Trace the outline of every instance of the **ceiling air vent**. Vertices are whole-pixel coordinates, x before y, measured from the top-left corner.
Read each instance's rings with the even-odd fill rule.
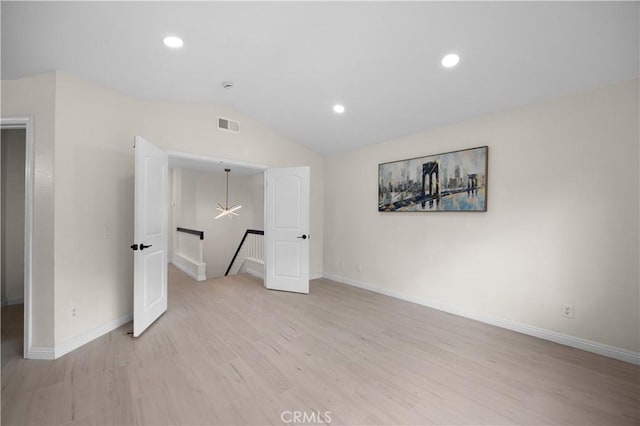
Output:
[[[218,127],[219,129],[233,132],[239,132],[239,123],[236,121],[231,120],[224,118],[218,117]]]

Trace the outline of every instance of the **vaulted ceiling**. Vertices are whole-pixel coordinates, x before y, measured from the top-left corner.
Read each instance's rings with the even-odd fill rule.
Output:
[[[295,141],[326,155],[491,113],[636,77],[639,73],[639,2],[200,2],[1,2],[1,39],[2,79],[11,79],[59,69],[140,98],[151,100],[223,104],[246,114]],[[439,61],[448,52],[457,52],[462,59],[457,67],[446,70]],[[166,35],[178,35],[185,41],[181,49],[169,49],[161,42]],[[345,105],[346,113],[337,116],[331,109],[336,102]],[[232,90],[222,88],[223,80],[235,82]]]

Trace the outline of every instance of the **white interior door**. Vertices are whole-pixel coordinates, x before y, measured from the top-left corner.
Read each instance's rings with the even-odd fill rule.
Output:
[[[168,156],[166,152],[140,137],[135,136],[135,185],[134,242],[132,246],[134,253],[134,295],[133,334],[136,338],[167,310],[167,255],[168,219]]]
[[[309,293],[309,193],[310,171],[309,167],[267,169],[265,176],[265,286],[269,289],[303,293]]]

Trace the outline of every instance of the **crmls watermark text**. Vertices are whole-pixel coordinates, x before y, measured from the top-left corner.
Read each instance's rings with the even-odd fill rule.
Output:
[[[331,412],[329,411],[319,412],[321,411],[303,411],[296,410],[292,411],[282,411],[280,417],[282,422],[286,424],[331,424]]]

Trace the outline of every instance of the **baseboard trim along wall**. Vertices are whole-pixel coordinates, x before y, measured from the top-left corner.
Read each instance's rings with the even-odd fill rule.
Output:
[[[174,253],[172,257],[171,263],[175,266],[180,270],[188,275],[192,278],[197,281],[206,281],[206,263],[198,263],[186,257],[179,253]]]
[[[120,327],[133,319],[133,313],[129,313],[121,317],[103,324],[78,336],[65,341],[59,345],[56,345],[54,353],[54,358],[46,358],[49,359],[56,359],[78,348],[91,341]]]
[[[264,273],[260,271],[250,268],[246,268],[246,273],[258,279],[263,280],[264,280]]]
[[[32,346],[28,351],[26,358],[34,360],[55,360],[55,355],[54,348],[50,347],[36,347]]]
[[[325,273],[324,278],[352,286],[417,304],[481,322],[564,345],[616,359],[630,363],[640,365],[640,353],[627,350],[545,329],[480,313],[472,312],[444,303],[407,295],[402,293],[347,278]]]

